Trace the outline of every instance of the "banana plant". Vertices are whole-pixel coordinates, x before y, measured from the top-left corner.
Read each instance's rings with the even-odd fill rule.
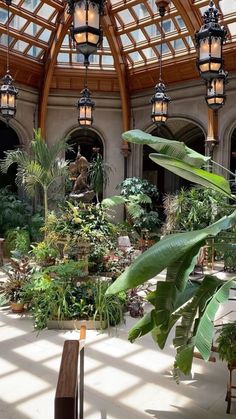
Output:
[[[198,349],[203,359],[208,360],[210,356],[214,329],[213,323],[216,312],[220,304],[228,300],[230,288],[234,286],[236,278],[224,282],[213,275],[206,275],[201,282],[194,284],[189,280],[189,276],[193,269],[201,247],[205,245],[208,237],[217,235],[222,231],[233,227],[236,223],[236,210],[230,215],[222,218],[213,224],[201,230],[169,235],[163,238],[136,259],[108,289],[106,293],[113,294],[133,288],[144,283],[166,269],[166,276],[165,281],[157,281],[156,289],[147,296],[148,301],[153,305],[153,309],[134,325],[129,334],[129,339],[132,343],[136,339],[150,332],[161,349],[165,347],[170,331],[175,327],[175,333],[173,344],[176,350],[176,355],[174,365],[175,371],[182,371],[185,375],[191,372],[194,348]],[[203,168],[209,163],[210,158],[202,155],[189,148],[182,142],[166,140],[162,138],[152,136],[139,130],[132,130],[123,134],[123,139],[138,144],[147,144],[157,152],[151,153],[150,158],[156,163],[176,174],[195,183],[217,191],[231,199],[236,199],[231,194],[229,182],[222,176],[209,172]]]

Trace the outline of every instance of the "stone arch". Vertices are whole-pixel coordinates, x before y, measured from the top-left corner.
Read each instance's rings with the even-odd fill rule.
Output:
[[[198,122],[190,118],[185,118],[176,116],[168,119],[167,123],[159,129],[152,124],[151,126],[147,127],[146,131],[150,133],[161,137],[185,142],[190,147],[204,155],[205,151],[205,147],[206,133],[204,127]],[[174,193],[183,186],[188,186],[188,182],[171,173],[160,167],[150,160],[148,156],[151,150],[149,146],[144,146],[142,151],[143,157],[142,166],[142,175],[153,183],[156,184],[160,192],[160,199],[163,194],[168,193]]]
[[[96,147],[100,148],[100,152],[105,160],[105,149],[104,144],[105,144],[103,136],[97,130],[92,127],[86,128],[82,128],[77,125],[71,129],[66,133],[65,137],[70,144],[74,147],[72,152],[66,154],[66,159],[72,160],[76,157],[78,146],[79,144],[81,147],[81,154],[85,156],[90,161],[92,154],[92,147]]]
[[[9,124],[9,127],[13,129],[17,135],[19,140],[19,145],[24,146],[22,147],[27,148],[33,136],[33,133],[29,133],[25,128],[18,120],[14,118],[14,119],[11,120]],[[6,123],[5,119],[1,118],[0,117],[0,121],[1,121],[6,124]]]
[[[236,158],[235,160],[235,164],[233,164],[231,153],[231,150],[235,151],[232,147],[232,141],[235,136],[236,132],[236,126],[235,117],[232,117],[230,121],[229,120],[227,126],[224,131],[222,129],[223,134],[221,136],[221,140],[220,140],[217,152],[218,159],[217,159],[221,165],[225,167],[230,169],[230,167],[235,166],[235,170],[236,168]],[[225,172],[222,175],[227,176]]]

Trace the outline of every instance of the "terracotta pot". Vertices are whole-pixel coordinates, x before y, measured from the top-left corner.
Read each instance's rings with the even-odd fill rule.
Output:
[[[13,302],[13,301],[9,304],[11,304],[11,309],[13,313],[22,313],[24,310],[24,303],[20,302]]]

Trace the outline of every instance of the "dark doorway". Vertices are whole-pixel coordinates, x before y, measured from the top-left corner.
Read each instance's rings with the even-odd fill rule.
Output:
[[[20,143],[19,144],[19,139],[16,133],[12,128],[8,126],[2,121],[0,121],[0,159],[4,159],[4,152],[8,150],[12,150],[18,147],[19,147]],[[0,188],[10,185],[12,191],[17,192],[17,187],[15,183],[16,171],[17,167],[16,164],[12,164],[8,170],[7,174],[0,173]]]
[[[76,157],[78,149],[78,146],[80,146],[80,152],[82,156],[86,157],[87,160],[90,161],[93,154],[93,148],[99,148],[99,152],[103,157],[103,144],[101,139],[99,135],[95,132],[91,130],[87,129],[78,129],[69,136],[68,142],[72,148],[66,152],[66,159],[70,161],[74,161]]]
[[[205,139],[204,132],[194,123],[179,119],[169,119],[166,125],[159,128],[155,128],[151,133],[152,135],[171,140],[174,140],[184,142],[187,146],[204,155],[205,153]],[[154,150],[148,146],[143,146],[143,177],[147,179],[156,185],[160,194],[160,200],[162,200],[163,195],[167,193],[174,193],[183,187],[189,188],[192,184],[186,180],[175,175],[156,164],[148,157],[150,153],[154,152]]]

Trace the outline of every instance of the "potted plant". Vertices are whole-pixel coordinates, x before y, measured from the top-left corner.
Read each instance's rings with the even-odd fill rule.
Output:
[[[234,321],[234,322],[223,325],[220,331],[219,330],[219,335],[216,341],[218,345],[218,351],[220,359],[227,362],[227,363],[231,365],[235,364],[236,366],[236,321]]]
[[[32,250],[31,252],[34,257],[36,262],[40,265],[45,267],[48,266],[54,265],[57,257],[59,256],[59,251],[55,244],[52,243],[52,242],[45,239],[44,241],[40,242],[35,245],[32,245]]]
[[[3,266],[1,269],[7,276],[7,278],[3,286],[3,293],[5,300],[10,302],[11,308],[13,312],[18,313],[22,312],[24,309],[24,302],[23,291],[24,285],[29,281],[32,272],[32,268],[27,257],[22,257],[16,252],[12,252],[13,256],[10,260],[10,262]]]

